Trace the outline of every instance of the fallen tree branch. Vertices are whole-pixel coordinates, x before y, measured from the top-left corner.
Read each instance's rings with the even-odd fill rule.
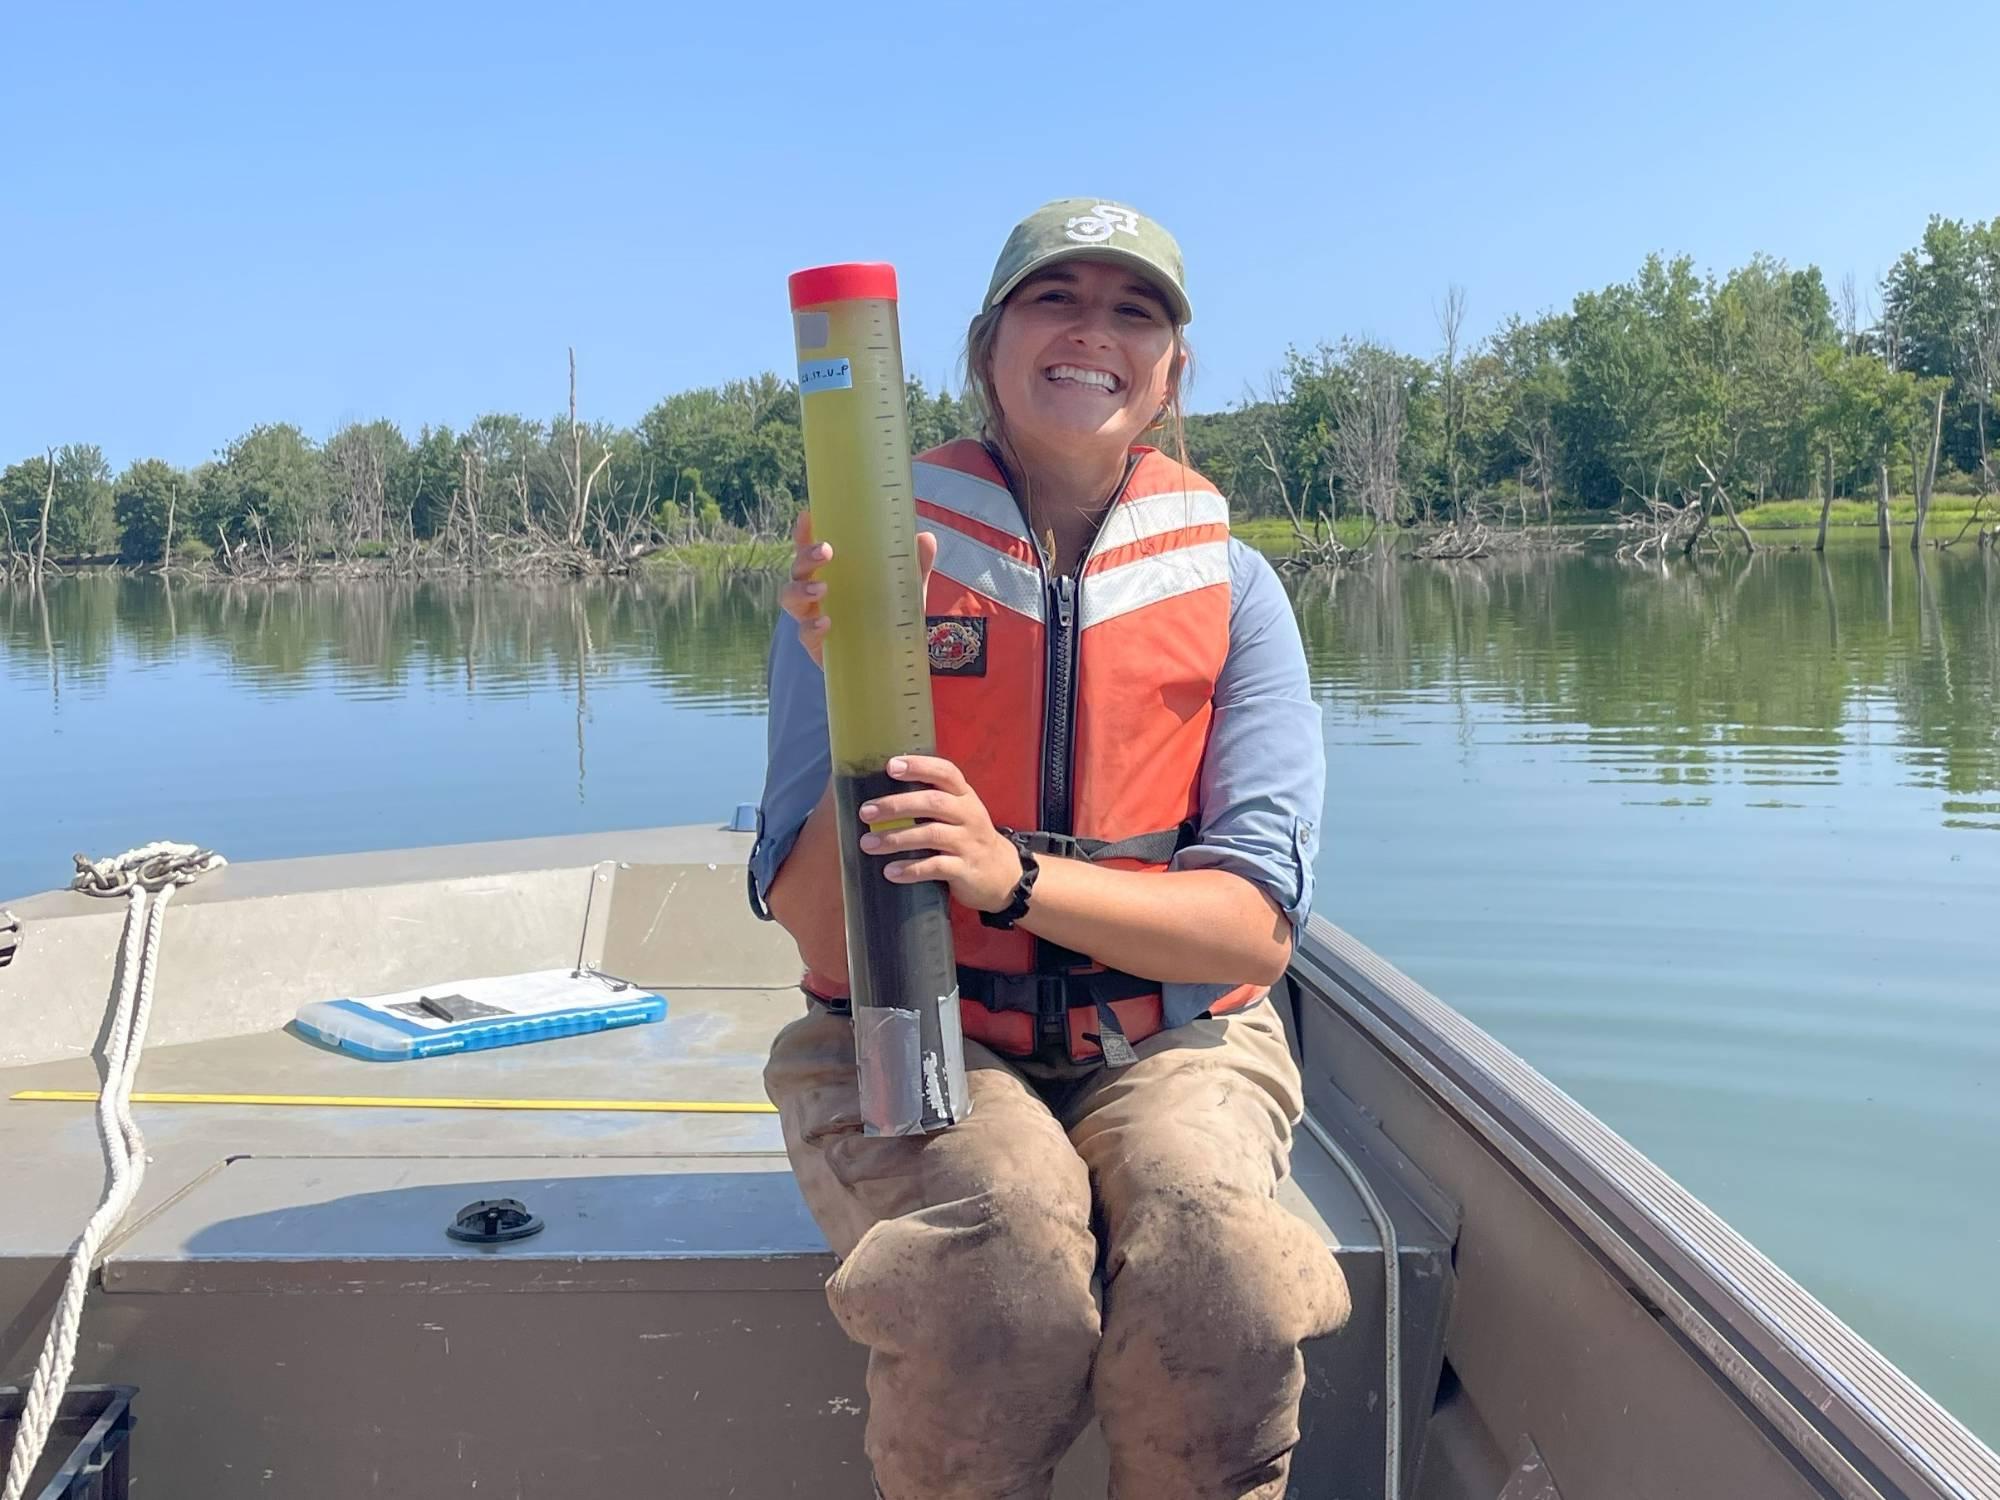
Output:
[[[1726,489],[1702,456],[1697,453],[1696,462],[1707,476],[1748,553],[1755,554],[1758,545],[1742,522]]]

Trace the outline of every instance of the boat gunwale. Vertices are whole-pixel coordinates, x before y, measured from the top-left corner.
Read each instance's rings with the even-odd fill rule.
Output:
[[[2000,1456],[1882,1354],[1695,1196],[1512,1050],[1326,919],[1314,915],[1293,956],[1292,976],[1354,1023],[1653,1302],[1675,1331],[1845,1500],[1873,1500],[1881,1494],[1933,1494],[1944,1500],[2000,1500]]]

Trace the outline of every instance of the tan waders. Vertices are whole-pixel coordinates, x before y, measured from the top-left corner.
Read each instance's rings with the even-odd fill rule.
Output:
[[[869,1349],[867,1450],[885,1500],[1043,1500],[1055,1466],[1095,1410],[1104,1428],[1115,1500],[1275,1500],[1284,1493],[1304,1380],[1300,1341],[1340,1328],[1350,1311],[1344,1277],[1314,1231],[1274,1200],[1302,1105],[1300,1079],[1273,1006],[1262,1001],[1241,1012],[1172,1029],[1139,1043],[1134,1065],[1038,1087],[986,1047],[965,1045],[973,1108],[968,1120],[931,1137],[866,1137],[861,1132],[850,1021],[815,1004],[777,1037],[765,1074],[800,1188],[841,1263],[826,1289],[842,1329]]]

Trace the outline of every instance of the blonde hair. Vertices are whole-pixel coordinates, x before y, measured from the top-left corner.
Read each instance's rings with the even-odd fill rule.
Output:
[[[971,404],[978,438],[1000,450],[1017,476],[1022,470],[1006,431],[1004,414],[994,393],[991,376],[992,347],[1007,304],[1003,302],[972,317],[965,337],[962,400]],[[1172,326],[1175,359],[1163,407],[1146,433],[1171,429],[1175,447],[1173,455],[1183,467],[1189,467],[1184,420],[1185,393],[1193,382],[1194,354],[1185,337],[1183,325]]]

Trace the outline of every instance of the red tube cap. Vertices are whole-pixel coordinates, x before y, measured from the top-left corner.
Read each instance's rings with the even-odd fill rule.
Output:
[[[879,299],[893,301],[897,299],[896,273],[892,264],[879,262],[831,264],[799,271],[789,277],[790,302],[793,310],[839,301],[857,299]]]

